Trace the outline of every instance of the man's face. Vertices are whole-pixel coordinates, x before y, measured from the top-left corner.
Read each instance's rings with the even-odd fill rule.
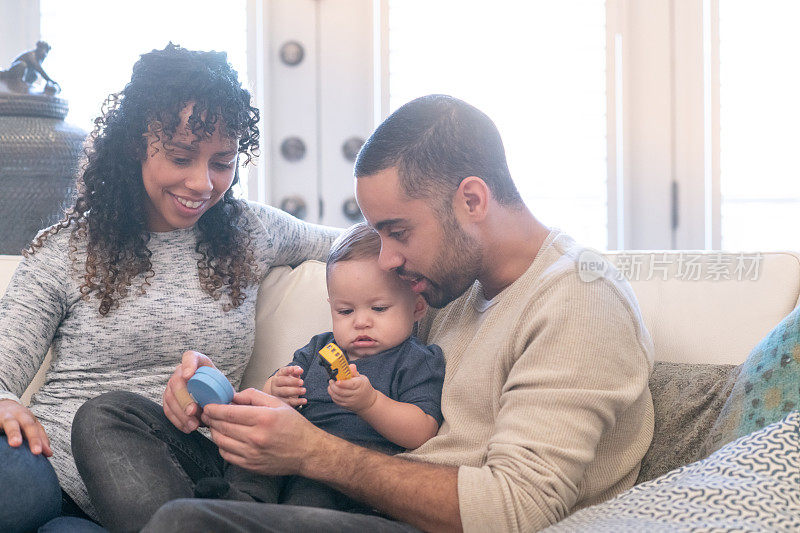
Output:
[[[401,191],[397,168],[388,168],[373,175],[356,179],[356,192],[358,203],[369,225],[377,230],[381,238],[381,251],[378,264],[385,270],[393,270],[433,307],[441,308],[460,296],[473,284],[480,272],[482,261],[482,250],[478,242],[465,233],[449,209],[434,210],[429,203],[435,200],[410,199]],[[439,203],[450,205],[442,199]]]

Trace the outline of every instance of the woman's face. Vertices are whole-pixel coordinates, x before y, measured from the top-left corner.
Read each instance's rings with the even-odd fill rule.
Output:
[[[161,133],[162,143],[152,131],[145,134],[147,145],[147,155],[142,164],[142,177],[147,196],[148,229],[152,232],[165,232],[177,229],[192,227],[206,211],[219,201],[231,185],[234,178],[237,161],[237,139],[222,137],[219,124],[211,136],[199,141],[188,129],[187,120],[194,106],[190,103],[180,112],[181,122],[172,139],[167,139]]]

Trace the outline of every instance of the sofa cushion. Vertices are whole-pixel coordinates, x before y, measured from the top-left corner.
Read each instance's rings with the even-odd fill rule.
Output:
[[[643,460],[636,483],[644,482],[660,476],[672,470],[703,458],[703,446],[709,431],[727,399],[739,370],[738,366],[728,365],[696,364],[665,362],[656,362],[649,383],[654,405],[654,435],[652,443]]]
[[[800,405],[800,308],[797,308],[782,320],[752,351],[746,360],[727,400],[714,424],[704,448],[706,454],[711,453],[727,443],[781,419]]]
[[[274,370],[291,362],[294,352],[308,343],[312,336],[333,329],[325,280],[325,264],[318,261],[307,261],[293,269],[284,266],[273,268],[259,286],[256,309],[256,324],[254,348],[252,356],[244,374],[240,388],[262,388],[266,379]]]
[[[800,415],[796,410],[783,420],[727,445],[706,459],[681,468],[654,480],[638,485],[607,502],[581,510],[545,531],[639,532],[644,531],[800,531]]]
[[[800,303],[800,254],[796,252],[730,253],[691,251],[653,252],[619,251],[604,254],[630,282],[638,300],[645,324],[653,340],[656,360],[694,363],[741,364],[749,352],[778,322]]]

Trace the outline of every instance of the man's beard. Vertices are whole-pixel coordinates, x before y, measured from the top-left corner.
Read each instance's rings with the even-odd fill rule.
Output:
[[[483,251],[479,243],[461,229],[452,213],[448,212],[443,218],[443,230],[442,247],[432,266],[430,277],[425,276],[428,286],[421,294],[429,306],[436,308],[442,308],[464,294],[475,282],[480,272],[483,257]]]

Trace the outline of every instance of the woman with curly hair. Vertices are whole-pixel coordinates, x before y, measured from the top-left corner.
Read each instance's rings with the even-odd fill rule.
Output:
[[[171,376],[197,364],[201,356],[194,352],[175,368],[183,352],[193,349],[208,355],[235,385],[240,381],[253,348],[257,286],[272,266],[298,264],[308,258],[324,259],[337,231],[302,222],[278,210],[234,198],[232,186],[237,183],[239,158],[249,162],[258,148],[258,113],[223,53],[190,51],[172,44],[141,56],[125,89],[109,98],[103,115],[97,119],[84,167],[79,177],[75,203],[60,223],[41,232],[28,248],[0,304],[0,531],[30,530],[59,514],[97,517],[71,455],[70,432],[74,414],[85,401],[108,391],[132,390],[154,402],[162,403],[169,419],[192,438],[208,440],[197,432],[197,406],[193,404],[183,412],[169,413],[174,400],[165,389]],[[26,409],[19,400],[51,347],[53,359],[44,384]]]

